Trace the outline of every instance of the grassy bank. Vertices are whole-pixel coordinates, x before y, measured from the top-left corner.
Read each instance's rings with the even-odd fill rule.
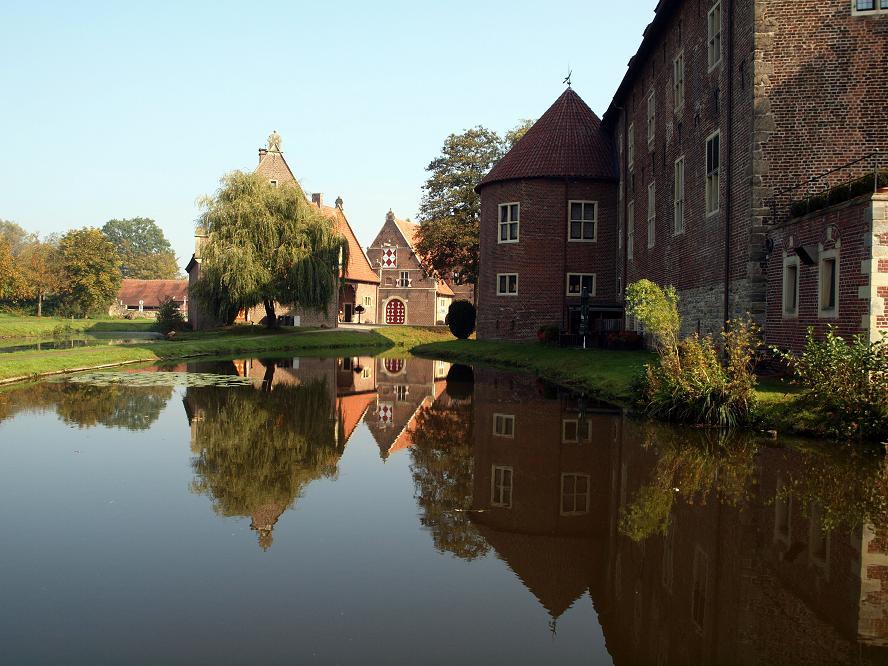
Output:
[[[177,341],[164,341],[59,350],[14,352],[0,355],[0,383],[22,380],[36,376],[130,363],[167,361],[202,356],[259,355],[267,353],[292,352],[296,353],[329,350],[381,352],[387,350],[406,352],[415,345],[444,339],[450,335],[439,330],[409,327],[382,328],[371,331],[337,330],[329,331],[270,331],[256,327],[237,327],[228,331],[205,334],[190,334]]]
[[[0,314],[0,339],[25,338],[48,338],[54,335],[82,333],[97,333],[129,331],[147,332],[153,330],[154,320],[139,320],[111,319],[74,319],[55,317],[25,317]]]
[[[584,350],[544,346],[536,343],[516,343],[453,339],[421,345],[413,349],[413,353],[420,356],[434,357],[462,363],[479,363],[504,368],[512,368],[533,372],[540,376],[553,381],[588,391],[606,399],[623,402],[630,398],[630,385],[646,364],[655,358],[653,354],[640,351],[610,351],[595,349]]]

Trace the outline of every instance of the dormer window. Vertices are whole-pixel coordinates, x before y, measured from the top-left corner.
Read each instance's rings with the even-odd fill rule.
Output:
[[[278,181],[274,179],[269,180],[271,187],[276,188],[278,185]]]

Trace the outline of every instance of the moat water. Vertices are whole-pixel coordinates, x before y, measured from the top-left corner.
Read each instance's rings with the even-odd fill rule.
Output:
[[[845,448],[767,443],[745,436],[662,427],[628,418],[617,410],[530,377],[419,359],[356,357],[236,360],[83,375],[0,391],[0,663],[575,664],[872,664],[888,662],[888,471],[881,453]]]

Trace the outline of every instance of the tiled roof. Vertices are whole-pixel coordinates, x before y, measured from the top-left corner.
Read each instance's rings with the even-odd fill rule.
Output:
[[[612,142],[607,133],[602,130],[600,120],[595,114],[572,89],[568,88],[482,180],[476,190],[494,182],[517,179],[545,177],[566,177],[596,179],[616,179],[617,175]]]
[[[413,252],[422,260],[421,255],[417,252],[417,247],[419,240],[419,233],[420,225],[414,223],[407,220],[403,220],[393,216],[392,219]],[[439,278],[437,281],[437,286],[438,294],[442,296],[454,296],[454,292],[446,282]]]
[[[118,293],[117,300],[127,306],[137,307],[142,300],[145,307],[156,307],[167,298],[171,298],[180,304],[186,300],[188,291],[188,280],[147,280],[123,279]]]
[[[349,255],[345,273],[341,276],[348,280],[352,280],[376,284],[380,282],[379,276],[373,269],[365,253],[341,208],[321,205],[320,208],[324,215],[336,222],[340,234],[347,240],[349,248]]]

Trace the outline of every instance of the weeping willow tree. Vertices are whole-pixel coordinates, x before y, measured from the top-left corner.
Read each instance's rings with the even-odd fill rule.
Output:
[[[336,439],[336,424],[330,389],[326,381],[317,380],[296,386],[279,385],[258,390],[251,387],[230,389],[208,388],[189,388],[185,397],[190,409],[201,412],[201,419],[193,434],[192,449],[198,453],[191,463],[196,474],[191,491],[209,496],[217,513],[226,516],[252,516],[252,528],[259,533],[259,543],[264,548],[271,546],[273,526],[277,519],[301,495],[308,484],[317,479],[335,477],[339,459],[343,452]]]
[[[201,250],[201,278],[195,287],[195,295],[209,305],[222,321],[230,321],[232,312],[262,304],[265,308],[267,326],[274,327],[277,323],[275,303],[316,310],[327,310],[331,302],[339,296],[340,267],[347,264],[348,248],[335,223],[307,201],[298,183],[274,188],[263,176],[236,171],[225,175],[215,196],[201,199],[203,212],[198,222],[208,236]]]

